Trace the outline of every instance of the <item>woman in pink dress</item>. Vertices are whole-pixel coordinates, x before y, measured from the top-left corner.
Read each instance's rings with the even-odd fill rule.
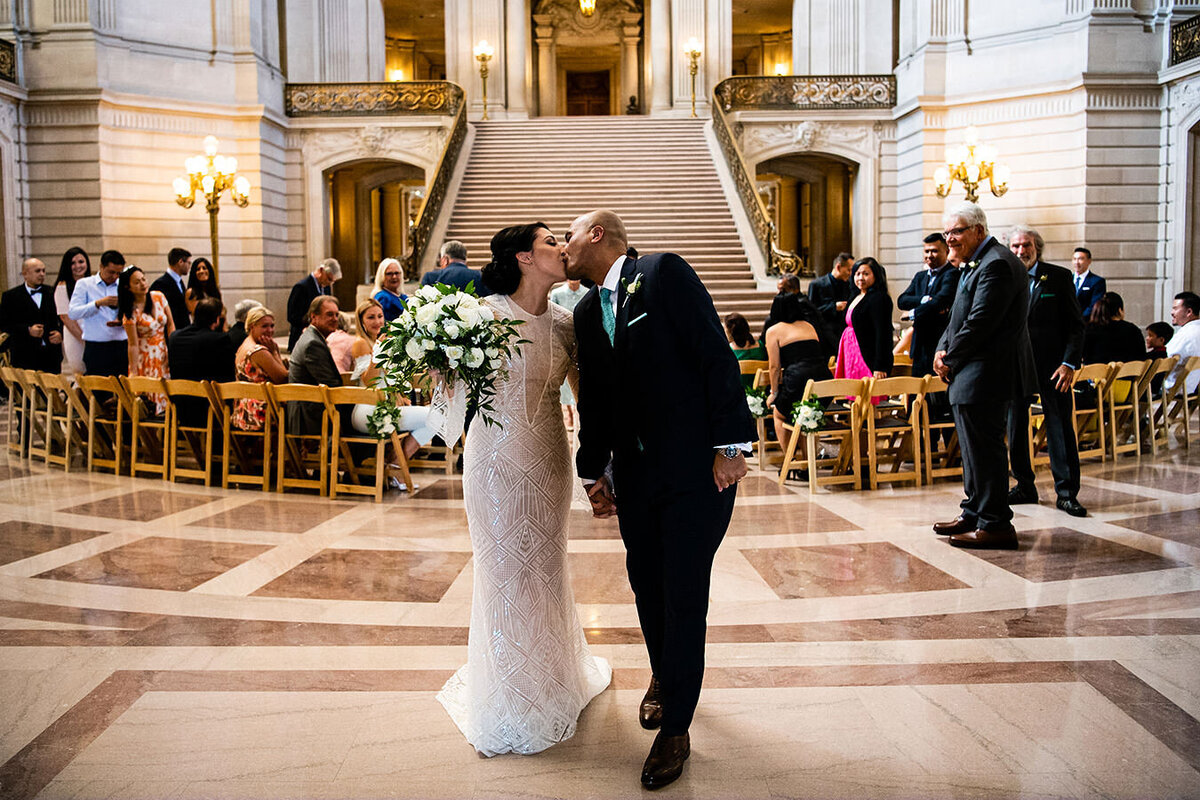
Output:
[[[129,376],[142,376],[168,379],[167,340],[175,328],[167,300],[162,293],[149,290],[149,284],[140,268],[130,264],[122,272],[118,281],[118,318],[123,326],[127,337]],[[159,393],[151,393],[145,396],[154,404],[155,414],[161,416],[166,410],[166,395]]]
[[[874,258],[866,257],[855,262],[851,280],[859,292],[848,307],[846,313],[846,326],[839,344],[835,374],[836,378],[862,379],[887,377],[893,367],[892,300],[888,292],[886,274],[882,266]],[[878,402],[878,398],[873,398],[872,402]]]

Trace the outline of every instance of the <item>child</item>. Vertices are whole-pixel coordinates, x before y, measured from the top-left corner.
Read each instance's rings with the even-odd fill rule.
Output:
[[[1146,359],[1167,358],[1166,346],[1173,336],[1174,328],[1168,323],[1160,321],[1149,324],[1145,330],[1147,350]],[[1164,375],[1159,375],[1152,379],[1151,390],[1152,396],[1156,398],[1161,396],[1162,386]]]

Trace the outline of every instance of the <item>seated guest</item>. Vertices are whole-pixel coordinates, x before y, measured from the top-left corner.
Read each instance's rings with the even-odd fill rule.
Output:
[[[892,312],[893,303],[889,294],[885,270],[874,258],[866,257],[855,262],[851,279],[858,292],[845,312],[845,327],[839,343],[835,377],[857,379],[887,377],[893,366]]]
[[[1174,331],[1170,324],[1161,321],[1152,323],[1145,329],[1146,344],[1147,350],[1146,359],[1168,358],[1167,345],[1173,336]],[[1152,395],[1157,398],[1161,396],[1161,390],[1165,376],[1160,374],[1155,376],[1152,380],[1151,387]]]
[[[228,335],[236,351],[247,337],[245,322],[248,312],[255,307],[261,307],[261,303],[252,299],[243,299],[234,306],[235,323],[229,328]]]
[[[385,325],[383,309],[376,300],[369,298],[362,301],[356,309],[357,333],[353,349],[354,365],[352,380],[363,386],[371,387],[380,372],[373,361],[374,346]],[[398,427],[401,432],[411,432],[411,436],[405,439],[403,445],[406,458],[410,458],[420,447],[428,445],[436,433],[426,425],[429,410],[429,406],[413,406],[407,397],[396,395],[396,401],[400,407],[401,417]],[[354,430],[364,434],[369,433],[368,418],[374,409],[374,405],[356,405],[351,416],[351,425]]]
[[[793,294],[802,294],[802,290],[800,281],[797,275],[790,273],[783,274],[777,283],[777,297]],[[759,338],[760,342],[765,342],[767,330],[776,322],[769,313],[762,327],[761,334]]]
[[[767,354],[763,342],[755,340],[750,331],[748,322],[743,315],[735,312],[725,316],[724,325],[732,351],[738,361],[760,361],[767,360]],[[752,384],[754,375],[742,375],[743,382],[748,387]],[[780,294],[777,298],[785,295]]]
[[[199,301],[207,297],[222,298],[217,282],[216,273],[208,259],[201,257],[197,257],[192,261],[188,277],[187,288],[184,294],[184,300],[190,314],[194,314],[194,310]]]
[[[235,379],[234,362],[234,350],[228,336],[223,330],[225,320],[223,304],[219,298],[205,297],[194,306],[192,324],[171,334],[168,344],[168,357],[169,371],[172,378],[199,381],[231,382]],[[182,424],[186,426],[201,427],[206,423],[205,413],[208,403],[200,398],[181,397],[176,403]]]
[[[781,446],[788,447],[788,433],[782,423],[792,424],[794,404],[801,400],[808,380],[825,380],[831,377],[828,366],[828,346],[822,343],[823,322],[821,313],[799,294],[780,294],[772,303],[771,317],[778,321],[767,331],[766,346],[768,357],[771,392],[766,403],[772,410]]]
[[[44,286],[46,268],[43,262],[35,258],[28,258],[22,264],[23,284],[4,292],[0,300],[0,326],[9,335],[8,346],[13,367],[60,374],[62,367],[62,323],[59,318],[52,290]]]
[[[1145,360],[1145,340],[1140,329],[1135,325],[1125,320],[1123,298],[1115,292],[1107,292],[1097,300],[1085,329],[1082,360],[1084,364],[1141,361]]]
[[[1167,355],[1178,356],[1179,360],[1165,382],[1165,386],[1169,389],[1173,388],[1183,374],[1190,357],[1200,355],[1200,296],[1190,291],[1182,291],[1175,296],[1172,307],[1172,322],[1178,329],[1167,345]],[[1188,394],[1195,393],[1200,382],[1200,370],[1194,370],[1187,376],[1185,389]]]
[[[270,310],[260,305],[250,309],[247,313],[245,324],[247,336],[236,351],[234,362],[237,380],[245,382],[281,384],[288,382],[288,371],[282,360],[278,346],[274,339],[275,327],[275,318]],[[231,418],[234,427],[249,431],[262,430],[266,416],[266,402],[246,399],[236,401]]]
[[[329,296],[318,296],[311,302],[307,316],[308,325],[304,329],[291,354],[288,372],[288,382],[313,385],[342,386],[342,379],[326,341],[327,337],[338,328],[338,304],[336,298]],[[322,404],[303,402],[289,402],[287,412],[287,425],[293,434],[320,434],[322,426],[321,419],[325,409]]]
[[[340,373],[351,372],[354,360],[351,351],[355,341],[353,317],[346,313],[339,312],[337,329],[326,338],[326,342]]]
[[[373,298],[378,302],[383,310],[385,322],[390,322],[397,318],[405,308],[407,297],[404,293],[404,278],[402,268],[399,262],[393,258],[386,258],[379,263],[375,278]]]

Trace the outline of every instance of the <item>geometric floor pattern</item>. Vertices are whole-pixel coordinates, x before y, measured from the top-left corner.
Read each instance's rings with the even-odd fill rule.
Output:
[[[0,798],[420,798],[639,797],[638,773],[653,737],[636,724],[636,707],[649,675],[615,522],[594,520],[579,500],[572,504],[569,563],[580,616],[593,649],[614,665],[613,684],[585,709],[574,738],[536,756],[477,757],[433,696],[465,658],[473,569],[459,477],[419,473],[413,494],[389,494],[384,503],[220,489],[52,469],[0,454]],[[955,516],[961,489],[953,479],[930,487],[810,494],[755,470],[740,486],[733,521],[717,556],[711,592],[706,676],[685,774],[660,795],[693,798],[1200,798],[1200,448],[1084,467],[1081,501],[1092,514],[1076,520],[1046,505],[1016,507],[1020,550],[971,552],[950,548],[928,525]]]

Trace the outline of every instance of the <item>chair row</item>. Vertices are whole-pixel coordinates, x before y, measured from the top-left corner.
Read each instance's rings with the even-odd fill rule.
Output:
[[[75,456],[83,453],[88,471],[103,469],[137,476],[150,473],[166,480],[195,479],[211,486],[219,469],[221,486],[254,485],[264,490],[315,489],[322,495],[367,494],[381,501],[387,478],[393,474],[411,488],[410,466],[454,468],[458,448],[425,448],[424,458],[404,459],[402,431],[383,439],[356,434],[342,424],[356,405],[374,405],[384,397],[378,389],[236,382],[228,383],[135,377],[77,376],[75,384],[62,375],[0,366],[0,376],[11,390],[7,421],[9,448],[15,453],[70,470]],[[322,407],[320,433],[288,430],[287,407],[288,402],[310,403]],[[238,403],[254,403],[264,419],[261,428],[249,431],[235,424]],[[164,414],[155,414],[156,396],[165,402]],[[384,456],[389,442],[391,463]]]

